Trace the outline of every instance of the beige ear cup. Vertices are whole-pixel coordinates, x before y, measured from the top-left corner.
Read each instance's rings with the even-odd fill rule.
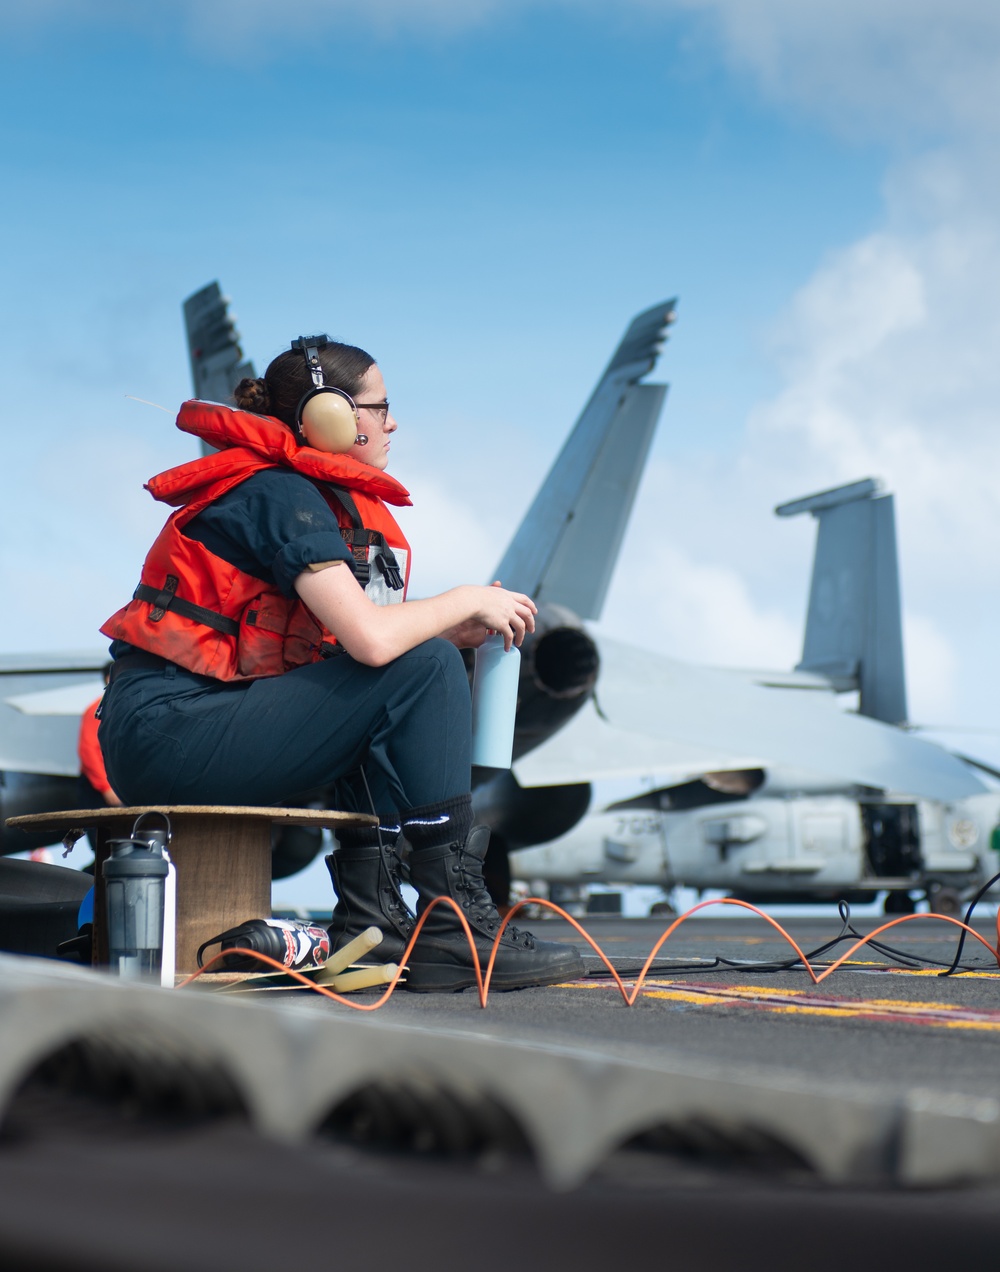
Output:
[[[358,433],[358,417],[349,400],[339,392],[318,392],[307,401],[301,412],[301,431],[308,444],[316,449],[330,453],[345,453],[355,445]]]

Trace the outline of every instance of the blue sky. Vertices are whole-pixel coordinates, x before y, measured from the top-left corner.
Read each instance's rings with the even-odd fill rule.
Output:
[[[879,148],[838,142],[757,100],[750,86],[713,64],[690,18],[636,15],[625,24],[600,12],[580,18],[528,9],[472,29],[375,35],[354,24],[341,42],[329,33],[310,48],[291,40],[272,57],[197,45],[169,25],[156,39],[81,23],[20,36],[4,74],[3,142],[10,174],[3,224],[5,242],[19,245],[8,276],[10,339],[31,360],[31,331],[72,327],[80,373],[117,384],[124,362],[169,398],[184,394],[186,370],[176,322],[177,298],[217,275],[236,300],[248,346],[260,360],[278,350],[293,326],[325,325],[371,345],[388,369],[421,392],[434,393],[443,369],[414,333],[436,334],[461,380],[481,396],[542,369],[524,361],[541,347],[559,359],[544,395],[538,406],[564,425],[629,314],[668,293],[683,296],[682,348],[691,368],[682,396],[700,380],[704,393],[690,405],[698,423],[677,435],[685,446],[703,429],[738,429],[748,401],[769,382],[757,349],[760,327],[830,244],[852,236],[877,215]]]
[[[3,649],[94,647],[98,624],[131,593],[143,553],[163,518],[140,484],[193,451],[162,414],[125,399],[131,393],[174,409],[190,390],[179,303],[214,277],[234,299],[247,352],[261,366],[301,330],[324,329],[368,347],[380,361],[401,423],[393,470],[413,489],[418,591],[486,578],[630,316],[657,300],[679,296],[678,322],[658,372],[673,386],[606,616],[608,628],[679,656],[740,665],[791,665],[798,654],[812,535],[808,521],[776,522],[774,503],[841,481],[877,474],[897,492],[913,717],[985,726],[1000,723],[992,652],[999,620],[995,485],[1000,271],[996,192],[1000,17],[980,0],[799,3],[788,0],[510,0],[510,4],[317,0],[308,27],[271,0],[169,0],[149,6],[52,0],[30,11],[0,2],[0,152],[2,156],[0,342],[6,356],[0,508]],[[640,544],[655,555],[654,585],[637,588],[632,562]]]

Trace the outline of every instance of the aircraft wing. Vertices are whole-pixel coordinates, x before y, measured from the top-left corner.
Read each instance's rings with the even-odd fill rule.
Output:
[[[593,712],[580,718],[515,766],[515,776],[523,786],[549,785],[629,775],[686,776],[726,768],[782,765],[855,784],[948,802],[985,791],[986,787],[968,766],[947,751],[895,727],[839,709],[833,694],[764,687],[726,671],[693,666],[603,637],[596,638],[602,663]]]
[[[727,676],[739,678],[764,687],[790,689],[831,694],[842,691],[846,692],[847,688],[841,688],[839,682],[829,677],[815,672],[744,669],[720,668]]]
[[[707,748],[616,727],[601,715],[593,697],[560,732],[513,764],[513,773],[521,787],[556,786],[603,779],[648,776],[662,782],[683,782],[713,771],[761,767],[764,762],[759,756],[738,754],[730,748]]]
[[[103,685],[101,670],[108,660],[106,652],[90,655],[0,655],[0,771],[72,777],[80,772],[76,749],[80,716],[86,705],[100,695]]]

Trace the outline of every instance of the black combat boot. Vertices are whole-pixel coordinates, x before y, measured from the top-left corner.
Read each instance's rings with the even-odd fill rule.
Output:
[[[412,851],[409,860],[410,878],[419,895],[418,914],[422,914],[433,898],[447,895],[458,903],[473,932],[483,975],[501,919],[483,880],[483,864],[489,840],[489,829],[474,827],[464,842]],[[413,992],[453,992],[476,985],[469,943],[452,907],[437,905],[424,926],[408,962],[408,973],[402,987]],[[509,925],[505,930],[494,965],[491,988],[506,990],[558,983],[583,976],[585,967],[577,950],[572,946],[538,940],[529,933]]]
[[[413,929],[415,921],[400,892],[399,861],[392,846],[353,846],[343,846],[325,858],[337,896],[337,903],[328,927],[333,950],[339,948],[371,926],[379,927],[383,934],[383,941],[359,961],[376,963],[399,962]]]

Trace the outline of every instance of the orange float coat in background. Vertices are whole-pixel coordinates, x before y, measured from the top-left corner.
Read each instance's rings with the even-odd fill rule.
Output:
[[[103,695],[88,705],[83,713],[78,738],[78,755],[82,775],[103,797],[113,790],[108,779],[103,758],[97,735],[100,721],[95,714],[103,699]]]
[[[184,526],[215,500],[262,469],[284,466],[312,480],[326,499],[354,556],[356,573],[365,568],[383,542],[406,562],[397,599],[404,597],[410,562],[409,546],[385,504],[409,505],[408,492],[393,478],[346,455],[333,455],[298,444],[289,429],[277,420],[205,402],[193,401],[183,404],[176,425],[222,450],[155,476],[146,486],[155,498],[178,508],[169,518],[147,555],[134,599],[104,623],[101,632],[195,672],[228,682],[276,675],[322,658],[335,641],[298,598],[287,598],[276,586],[234,567],[183,532]],[[364,528],[359,530],[330,486],[347,491]]]

